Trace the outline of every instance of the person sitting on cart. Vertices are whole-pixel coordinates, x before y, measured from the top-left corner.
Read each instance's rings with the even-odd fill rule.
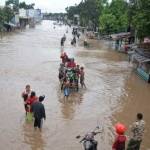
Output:
[[[75,80],[75,74],[74,70],[71,70],[69,76],[70,85],[72,88]]]
[[[30,96],[26,101],[27,106],[28,108],[27,112],[32,112],[31,109],[31,105],[38,100],[38,97],[37,97],[35,92],[33,91],[32,91]]]
[[[72,60],[71,58],[67,64],[67,67],[70,68],[75,68],[76,66],[76,64],[73,57]]]

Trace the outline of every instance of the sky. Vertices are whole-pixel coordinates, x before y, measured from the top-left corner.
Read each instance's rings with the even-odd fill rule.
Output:
[[[73,6],[71,5],[79,4],[81,0],[20,0],[20,2],[24,1],[28,4],[35,3],[35,8],[39,8],[42,9],[43,12],[53,12],[51,13],[60,12],[65,12],[65,8],[68,6]],[[0,5],[4,5],[5,4],[5,0],[0,0]]]

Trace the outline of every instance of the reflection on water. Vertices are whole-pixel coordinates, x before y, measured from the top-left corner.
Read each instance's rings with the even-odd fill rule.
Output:
[[[60,99],[61,105],[61,111],[63,116],[61,116],[65,119],[73,120],[71,119],[73,119],[75,115],[76,107],[82,103],[83,97],[82,99],[83,93],[82,94],[83,90],[81,89],[79,90],[82,90],[82,92],[75,93],[71,93],[68,99],[67,99],[63,97]]]
[[[134,73],[131,73],[132,67],[127,61],[126,55],[114,51],[110,51],[104,43],[93,41],[93,48],[87,50],[79,45],[75,47],[71,46],[70,42],[72,37],[70,28],[67,36],[67,40],[63,49],[60,49],[60,40],[66,30],[65,26],[53,28],[52,22],[48,21],[44,21],[41,25],[39,25],[34,29],[27,29],[26,31],[4,37],[0,43],[0,93],[1,97],[0,114],[1,119],[0,134],[0,149],[7,150],[15,149],[16,150],[50,150],[48,149],[55,150],[80,150],[82,147],[75,138],[77,134],[84,134],[99,125],[103,126],[104,131],[97,139],[99,143],[99,149],[104,150],[110,150],[112,141],[114,135],[112,125],[115,122],[120,121],[125,122],[127,126],[133,121],[137,111],[143,111],[145,115],[145,120],[149,123],[149,107],[150,87]],[[60,90],[58,78],[58,71],[60,60],[60,53],[64,49],[70,57],[75,57],[76,62],[85,67],[85,81],[87,88],[86,90],[80,89],[78,93],[72,93],[68,100],[65,100]],[[23,100],[21,98],[20,94],[26,84],[31,84],[33,89],[39,95],[45,94],[46,98],[44,102],[47,118],[43,126],[43,132],[34,131],[32,124],[22,123],[19,118],[23,118],[24,112]],[[144,143],[144,150],[150,147],[149,138],[150,127],[147,127]],[[114,117],[112,117],[112,113],[117,115]],[[7,147],[3,146],[3,143],[8,146]],[[99,51],[97,47],[101,48]]]
[[[143,141],[142,142],[141,149],[144,150],[148,150],[146,149],[150,148],[150,141],[149,143],[150,135],[150,130],[149,126],[150,122],[149,115],[149,104],[150,92],[149,94],[150,89],[150,85],[145,82],[145,81],[135,74],[135,72],[131,72],[130,76],[129,77],[125,82],[125,89],[126,93],[123,94],[122,97],[121,97],[124,102],[124,104],[122,108],[119,112],[118,114],[115,114],[115,118],[120,121],[125,123],[128,127],[132,124],[132,122],[136,120],[136,114],[140,112],[143,113],[144,117],[144,119],[146,122],[146,127]],[[129,133],[130,129],[127,133],[128,135]]]
[[[34,131],[33,126],[32,124],[25,122],[23,125],[23,132],[24,138],[23,142],[30,146],[31,150],[44,150],[44,148],[46,144],[42,136],[43,136],[42,133],[43,132],[38,131],[40,130]]]

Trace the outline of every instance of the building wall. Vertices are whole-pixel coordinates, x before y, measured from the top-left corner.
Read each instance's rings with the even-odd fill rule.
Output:
[[[19,17],[27,17],[27,10],[23,9],[19,9]]]
[[[19,26],[19,15],[17,14],[12,18],[11,22],[17,26]]]
[[[41,9],[35,9],[34,16],[36,22],[40,22],[42,20],[42,16]]]
[[[34,18],[35,10],[33,9],[28,9],[27,12],[27,16],[31,18]]]

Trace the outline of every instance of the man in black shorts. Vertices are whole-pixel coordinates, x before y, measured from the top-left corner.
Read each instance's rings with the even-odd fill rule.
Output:
[[[45,109],[43,104],[42,103],[43,99],[44,101],[45,96],[40,96],[39,99],[40,100],[32,104],[31,109],[33,111],[34,119],[35,117],[34,123],[34,127],[36,130],[37,126],[41,131],[42,125],[43,117],[45,121],[46,120]]]

